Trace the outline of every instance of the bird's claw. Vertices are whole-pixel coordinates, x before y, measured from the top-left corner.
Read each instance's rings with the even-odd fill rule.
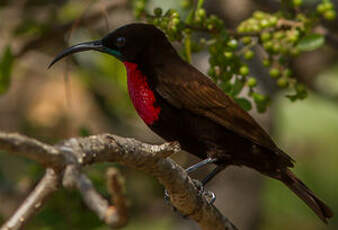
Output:
[[[193,181],[196,186],[198,190],[200,195],[205,197],[207,200],[209,204],[213,204],[214,203],[216,199],[216,195],[213,192],[206,190],[202,183],[202,182],[198,181],[200,180],[193,179]]]

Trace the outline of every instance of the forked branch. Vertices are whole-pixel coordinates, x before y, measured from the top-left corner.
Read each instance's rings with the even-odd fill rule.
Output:
[[[174,142],[157,145],[148,144],[129,138],[125,138],[109,134],[96,135],[83,138],[72,138],[64,141],[58,145],[52,146],[24,136],[19,134],[9,134],[0,132],[0,150],[26,157],[36,161],[46,167],[46,174],[38,185],[8,221],[2,225],[1,230],[7,230],[21,229],[24,223],[44,204],[51,193],[57,190],[60,184],[68,188],[70,187],[78,189],[88,207],[93,211],[107,224],[112,227],[121,227],[127,223],[127,211],[125,199],[123,192],[123,185],[116,171],[108,171],[108,189],[112,196],[113,205],[98,193],[90,180],[81,170],[85,166],[100,162],[117,162],[128,167],[137,169],[156,177],[168,192],[172,205],[181,213],[197,222],[203,230],[211,230],[237,229],[216,207],[209,203],[205,195],[199,191],[198,187],[186,173],[183,168],[167,157],[176,152],[181,151],[178,143]]]

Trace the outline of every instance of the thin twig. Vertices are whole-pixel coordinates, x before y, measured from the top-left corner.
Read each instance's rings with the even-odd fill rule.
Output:
[[[60,175],[55,170],[48,168],[44,176],[39,183],[35,188],[16,211],[12,217],[0,228],[0,230],[15,230],[23,228],[24,223],[28,221],[35,213],[37,213],[42,206],[47,200],[50,195],[57,190],[60,183]]]
[[[117,168],[111,168],[108,168],[106,175],[107,179],[107,189],[108,191],[111,195],[111,199],[114,205],[110,207],[109,218],[106,219],[110,220],[116,219],[114,226],[118,227],[123,226],[127,223],[128,219],[127,205],[126,198],[124,194],[124,180]]]

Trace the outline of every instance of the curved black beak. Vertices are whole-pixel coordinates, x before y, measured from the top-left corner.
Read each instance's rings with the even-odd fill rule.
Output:
[[[66,56],[70,54],[91,50],[97,50],[95,51],[105,52],[105,50],[101,40],[97,40],[97,41],[86,42],[78,44],[66,49],[61,52],[54,58],[50,64],[49,63],[48,69],[54,64],[61,59]]]

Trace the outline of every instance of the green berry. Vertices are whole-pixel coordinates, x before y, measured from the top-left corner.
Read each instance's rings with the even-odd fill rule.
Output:
[[[278,78],[280,76],[280,72],[279,69],[275,68],[271,68],[269,72],[269,75],[273,78]]]
[[[269,52],[270,51],[273,49],[273,42],[271,41],[267,41],[263,43],[263,46],[265,50]]]
[[[298,30],[291,30],[293,31],[288,31],[287,36],[287,40],[290,42],[294,43],[298,41],[299,37],[300,34]]]
[[[160,19],[158,18],[154,18],[152,22],[154,25],[159,26],[160,24]]]
[[[330,20],[334,20],[336,18],[336,14],[335,10],[329,10],[325,12],[323,16],[324,16],[325,19]]]
[[[170,9],[170,16],[174,18],[177,17],[179,17],[179,15],[177,11],[178,10],[172,9]]]
[[[172,24],[175,25],[179,24],[180,20],[177,18],[173,18],[172,20]]]
[[[273,16],[269,18],[269,23],[271,27],[275,26],[277,24],[278,18],[274,16]]]
[[[243,37],[241,40],[243,43],[247,45],[247,44],[251,43],[252,39],[250,36],[245,36],[247,37]]]
[[[214,28],[215,27],[211,24],[208,24],[207,26],[208,30],[213,30]]]
[[[243,76],[247,76],[249,74],[249,70],[248,66],[244,65],[242,66],[241,66],[239,70],[239,74]]]
[[[254,32],[259,32],[262,28],[260,25],[256,24],[251,26],[251,30]]]
[[[319,4],[317,7],[317,12],[321,14],[322,14],[326,11],[325,6],[324,4]]]
[[[162,14],[162,9],[160,8],[155,8],[154,11],[155,16],[160,17]]]
[[[264,67],[268,67],[271,66],[271,61],[270,60],[266,58],[267,59],[263,59],[263,65]]]
[[[190,7],[191,5],[191,1],[189,0],[185,0],[181,2],[181,3],[182,8],[186,8],[185,9]]]
[[[292,2],[295,7],[298,7],[302,5],[303,1],[301,0],[293,0],[293,2]]]
[[[244,57],[245,59],[249,60],[253,58],[254,56],[254,52],[251,50],[249,50],[245,52]]]
[[[135,7],[140,10],[143,10],[145,7],[145,2],[143,1],[138,1],[137,0],[136,5]]]
[[[252,88],[253,87],[255,87],[257,83],[255,78],[251,77],[250,77],[247,82],[248,86]]]
[[[277,85],[281,88],[286,88],[288,85],[289,84],[287,79],[285,78],[281,78],[277,80]]]
[[[224,55],[227,59],[231,59],[233,57],[233,53],[231,52],[224,52]]]
[[[268,32],[263,32],[260,37],[263,42],[267,41],[271,38],[271,34]]]
[[[266,28],[270,26],[270,24],[268,20],[267,19],[263,19],[260,21],[260,25],[262,28]]]
[[[249,18],[251,19],[247,20],[247,23],[250,25],[257,25],[258,24],[258,20],[257,20],[253,18]]]
[[[230,48],[235,49],[238,47],[238,43],[237,40],[233,39],[231,40],[226,44],[230,47]]]
[[[239,33],[243,33],[246,32],[246,27],[242,24],[240,24],[237,28],[237,32]]]
[[[202,17],[202,18],[206,16],[206,13],[204,9],[200,9],[196,12],[198,16]]]
[[[334,7],[332,3],[328,1],[323,3],[322,2],[324,9],[324,11],[332,10]]]
[[[282,31],[278,31],[273,34],[273,38],[277,40],[280,40],[285,37],[285,33]]]
[[[255,13],[254,11],[253,17],[256,19],[260,20],[264,18],[265,17],[265,13],[261,11],[256,11]]]
[[[254,101],[259,103],[260,102],[264,102],[265,100],[265,99],[264,95],[258,94],[259,93],[254,93],[253,96]]]

